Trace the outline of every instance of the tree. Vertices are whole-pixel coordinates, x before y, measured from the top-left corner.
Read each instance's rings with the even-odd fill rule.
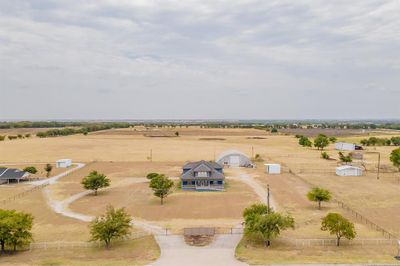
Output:
[[[301,136],[299,139],[299,144],[304,147],[310,147],[312,146],[312,142],[306,137],[305,136]]]
[[[176,131],[175,134],[176,137],[180,137],[178,136],[180,135],[178,131]]]
[[[274,128],[271,129],[271,133],[278,133],[278,129],[274,127]]]
[[[311,201],[318,202],[318,209],[321,209],[321,202],[326,202],[330,201],[331,197],[332,197],[330,191],[327,190],[322,188],[317,187],[313,187],[307,194],[307,198]]]
[[[317,147],[318,151],[320,149],[322,150],[327,146],[329,145],[329,141],[327,137],[328,136],[322,135],[324,134],[319,134],[314,140],[314,146]]]
[[[398,168],[398,169],[400,173],[400,148],[396,148],[398,149],[393,150],[390,155],[390,160],[393,164],[394,166]]]
[[[32,228],[33,224],[33,216],[30,214],[25,213],[21,212],[16,212],[11,218],[12,227],[11,228],[9,236],[6,242],[13,247],[13,251],[15,252],[17,248],[25,245],[29,244],[32,239],[32,233],[30,232]]]
[[[5,140],[5,136],[1,135],[0,136],[0,141],[4,141]]]
[[[392,137],[391,139],[391,143],[396,146],[400,146],[400,137]]]
[[[96,171],[92,171],[89,175],[82,179],[81,183],[85,189],[92,190],[94,191],[94,194],[96,197],[98,189],[110,186],[110,179],[109,179],[103,174],[99,173]]]
[[[44,169],[46,172],[46,177],[49,177],[51,172],[53,168],[51,164],[46,164],[46,165]]]
[[[150,180],[155,177],[159,175],[160,174],[152,172],[148,174],[147,174],[146,178]]]
[[[25,134],[25,138],[30,138],[31,136],[31,134],[27,133],[29,134]]]
[[[37,169],[33,166],[29,166],[27,167],[26,167],[22,170],[24,171],[32,174],[36,174],[37,173]]]
[[[331,136],[333,137],[329,137],[329,141],[332,143],[336,143],[337,139],[338,138]]]
[[[171,191],[171,189],[174,185],[173,181],[169,180],[170,179],[163,174],[159,174],[151,179],[149,187],[154,191],[154,195],[160,198],[161,200],[161,205],[163,205],[163,201],[168,195]]]
[[[245,220],[245,235],[250,238],[256,238],[260,239],[264,242],[267,247],[270,246],[271,240],[279,235],[281,231],[291,228],[294,229],[294,219],[289,215],[283,215],[274,211],[263,204],[255,204],[250,207],[245,209],[243,216]]]
[[[130,226],[131,220],[130,214],[126,213],[125,208],[115,209],[111,206],[107,206],[106,214],[95,218],[90,224],[91,241],[104,241],[107,249],[109,248],[112,240],[117,239],[124,238],[130,234],[131,224]]]
[[[33,219],[32,215],[22,212],[17,212],[14,210],[4,210],[0,209],[0,241],[1,251],[4,252],[6,245],[12,245],[14,252],[18,246],[22,246],[30,243],[32,239],[32,235],[30,231],[32,229]]]
[[[339,155],[340,162],[341,160],[342,162],[348,164],[346,163],[350,163],[352,162],[352,158],[350,154],[346,155],[346,156],[341,152],[338,153]]]
[[[327,216],[322,219],[321,228],[322,231],[329,231],[331,235],[336,235],[336,245],[339,246],[340,244],[340,240],[343,236],[344,237],[349,240],[354,239],[356,235],[356,230],[355,232],[354,224],[352,223],[348,220],[338,213],[329,213]]]

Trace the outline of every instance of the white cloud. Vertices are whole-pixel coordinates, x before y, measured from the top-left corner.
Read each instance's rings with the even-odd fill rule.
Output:
[[[344,95],[357,99],[359,113],[350,113],[354,118],[375,116],[367,105],[379,91],[382,117],[399,117],[400,109],[392,106],[399,91],[400,36],[398,32],[400,25],[400,3],[396,0],[389,1],[371,0],[349,1],[300,0],[260,1],[175,1],[131,1],[91,0],[85,1],[53,0],[23,1],[0,1],[0,81],[2,97],[7,99],[0,110],[0,119],[28,118],[275,118],[346,117],[354,106],[346,105],[337,108],[336,104]],[[15,110],[12,103],[20,100],[26,108]],[[208,102],[206,109],[195,105],[199,103]]]

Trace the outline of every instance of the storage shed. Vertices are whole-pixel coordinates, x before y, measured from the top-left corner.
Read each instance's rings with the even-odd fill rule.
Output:
[[[266,173],[271,174],[280,174],[281,172],[281,165],[279,164],[265,164],[266,169]]]
[[[59,159],[61,160],[57,160],[56,163],[56,167],[59,168],[67,168],[71,166],[72,164],[72,160],[70,159]]]
[[[336,150],[353,151],[358,150],[362,150],[362,147],[358,145],[351,143],[340,142],[336,142],[335,144],[335,148]]]
[[[253,165],[249,157],[245,154],[239,151],[235,150],[228,150],[219,155],[216,161],[218,163],[221,165],[225,166],[234,167],[253,167]]]
[[[336,174],[339,176],[361,176],[363,175],[363,171],[361,168],[349,165],[343,165],[345,166],[340,166],[336,168]]]

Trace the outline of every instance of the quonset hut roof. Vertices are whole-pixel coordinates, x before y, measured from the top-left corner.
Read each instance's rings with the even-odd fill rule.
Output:
[[[220,165],[229,164],[231,155],[232,156],[238,156],[240,163],[239,161],[240,166],[248,166],[252,164],[252,163],[249,157],[245,154],[244,153],[237,150],[229,150],[222,152],[217,158],[217,163],[222,164]]]

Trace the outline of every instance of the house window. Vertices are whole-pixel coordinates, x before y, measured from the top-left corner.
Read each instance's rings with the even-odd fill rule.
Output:
[[[187,181],[183,181],[182,184],[183,185],[187,185],[189,183]]]
[[[218,185],[222,185],[223,183],[223,181],[221,179],[219,182],[218,180]]]
[[[213,185],[214,183],[214,181],[210,181],[210,185]]]
[[[191,181],[191,184],[194,185],[195,185],[195,181]]]
[[[209,176],[208,172],[204,171],[200,171],[202,172],[197,172],[197,175],[195,176],[200,177],[208,177]]]

